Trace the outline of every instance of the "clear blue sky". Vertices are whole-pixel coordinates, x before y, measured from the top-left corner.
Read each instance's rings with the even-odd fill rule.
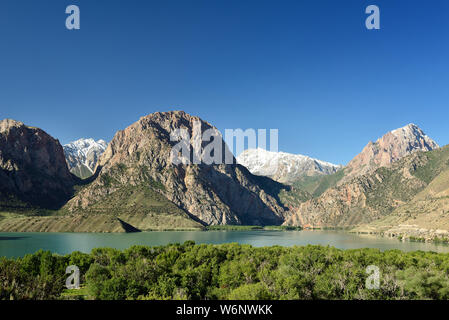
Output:
[[[346,163],[366,145],[386,132],[411,122],[418,125],[441,145],[449,143],[449,19],[449,0],[412,1],[400,0],[327,0],[290,1],[278,0],[148,0],[81,0],[1,0],[0,8],[0,118],[13,118],[44,129],[63,143],[82,137],[110,140],[116,131],[134,122],[141,116],[157,111],[182,110],[201,117],[219,128],[279,128],[279,149],[286,152],[305,154],[336,163]],[[370,4],[379,5],[381,12],[381,31],[368,31],[365,27],[365,7]],[[81,12],[81,31],[70,31],[65,28],[65,7],[71,4],[79,5]]]

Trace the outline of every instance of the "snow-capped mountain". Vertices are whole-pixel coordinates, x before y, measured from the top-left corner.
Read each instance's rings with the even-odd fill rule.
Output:
[[[259,148],[257,149],[248,149],[241,153],[237,158],[237,162],[246,167],[247,167],[250,172],[257,175],[267,176],[277,181],[284,183],[291,183],[305,176],[325,175],[334,173],[342,167],[342,166],[323,161],[299,154],[293,154],[282,152],[274,152]]]
[[[107,146],[107,142],[101,139],[97,141],[93,139],[80,139],[70,143],[63,146],[64,151],[67,163],[71,172],[81,178],[86,178],[90,176],[94,173],[97,162],[99,158],[105,150]]]

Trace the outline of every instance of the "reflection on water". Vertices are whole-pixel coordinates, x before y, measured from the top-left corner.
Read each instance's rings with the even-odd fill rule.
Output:
[[[27,237],[22,237],[18,236],[14,237],[9,236],[3,237],[5,236],[0,236],[0,241],[5,240],[18,240],[26,238]]]
[[[208,231],[148,232],[124,234],[84,233],[0,233],[0,256],[13,257],[19,257],[29,253],[33,253],[40,249],[47,250],[60,254],[65,254],[75,251],[90,252],[93,248],[104,247],[111,247],[119,249],[126,249],[133,245],[164,245],[170,243],[182,243],[190,239],[198,243],[208,243],[215,244],[236,242],[243,244],[248,244],[259,247],[277,245],[283,246],[304,245],[328,245],[343,249],[350,249],[370,247],[382,250],[398,249],[404,251],[414,251],[419,250],[441,252],[449,252],[449,246],[441,244],[410,242],[401,242],[396,239],[384,238],[366,235],[358,235],[335,231],[276,231],[257,230],[253,231]]]

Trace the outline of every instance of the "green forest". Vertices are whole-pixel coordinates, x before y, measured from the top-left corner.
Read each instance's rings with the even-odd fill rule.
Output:
[[[403,252],[398,250],[382,251],[375,249],[342,250],[323,246],[286,247],[276,246],[259,248],[240,244],[202,245],[189,241],[184,243],[153,247],[135,246],[123,251],[106,248],[95,249],[89,254],[74,252],[64,256],[41,251],[15,259],[0,258],[0,300],[40,299],[51,300],[55,299],[146,300],[181,299],[257,300],[265,299],[449,299],[449,254],[429,252]],[[68,265],[77,265],[81,273],[81,289],[66,290],[65,285],[68,275],[64,273]],[[369,275],[365,269],[371,265],[378,266],[380,271],[380,285],[378,289],[368,289],[365,284]]]

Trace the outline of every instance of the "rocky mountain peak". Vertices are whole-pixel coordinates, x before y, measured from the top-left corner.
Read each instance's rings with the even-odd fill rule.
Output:
[[[98,163],[102,167],[131,160],[136,161],[135,156],[139,155],[139,161],[147,162],[147,158],[140,158],[141,151],[150,148],[156,148],[158,152],[162,152],[157,159],[161,161],[161,165],[167,165],[170,160],[170,152],[172,147],[179,142],[171,139],[171,134],[178,130],[184,130],[188,133],[191,146],[198,146],[203,148],[209,144],[209,141],[202,141],[202,133],[209,129],[214,130],[216,136],[222,137],[220,133],[214,126],[198,117],[190,115],[183,111],[171,111],[167,112],[158,112],[142,117],[136,122],[124,130],[118,131]],[[222,142],[223,149],[222,152],[223,156],[228,155],[236,164],[236,162],[223,140]],[[155,156],[155,153],[150,156]]]
[[[412,123],[401,128],[390,131],[398,140],[407,141],[411,142],[411,146],[421,150],[422,151],[429,151],[439,147],[438,144],[425,134],[422,129]]]
[[[170,135],[178,129],[184,129],[189,132],[191,145],[199,142],[193,132],[199,125],[202,132],[207,129],[215,129],[212,125],[195,116],[190,115],[182,111],[157,112],[144,117],[125,129],[117,132],[99,161],[100,170],[97,178],[68,203],[67,208],[72,212],[87,210],[96,204],[106,202],[106,197],[111,196],[118,190],[125,188],[136,188],[140,186],[154,190],[183,210],[193,219],[204,224],[277,224],[283,221],[285,209],[277,200],[277,195],[283,186],[267,178],[254,176],[245,168],[237,164],[174,164],[170,159],[172,148],[178,142],[170,140]]]
[[[414,152],[421,151],[428,151],[439,148],[438,144],[424,133],[417,125],[411,123],[403,127],[389,132],[374,142],[369,142],[365,147],[346,167],[347,176],[341,182],[345,182],[354,177],[368,173],[380,167],[387,166],[396,161]]]

